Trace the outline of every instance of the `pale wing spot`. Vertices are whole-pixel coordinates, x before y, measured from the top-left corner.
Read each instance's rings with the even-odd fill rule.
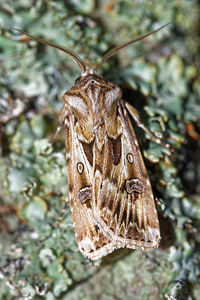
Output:
[[[130,153],[128,153],[126,157],[129,163],[132,164],[134,162],[134,158],[132,154]]]
[[[82,174],[84,170],[84,166],[82,162],[78,162],[77,165],[77,170],[79,174]]]

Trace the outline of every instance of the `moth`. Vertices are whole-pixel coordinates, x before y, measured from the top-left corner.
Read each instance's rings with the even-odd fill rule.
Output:
[[[59,124],[54,139],[61,128],[65,127],[65,138],[67,167],[69,191],[69,197],[76,240],[80,252],[86,257],[92,260],[100,259],[118,248],[147,249],[158,247],[160,239],[159,223],[150,182],[137,141],[129,116],[129,113],[138,125],[156,142],[167,147],[160,139],[155,136],[144,126],[136,109],[122,99],[122,91],[120,87],[111,82],[104,80],[97,72],[106,61],[124,47],[141,40],[162,29],[165,25],[156,30],[145,34],[135,39],[114,48],[105,55],[99,64],[92,68],[88,66],[72,51],[50,42],[45,41],[17,29],[23,34],[39,42],[56,48],[70,55],[78,64],[81,69],[81,76],[76,79],[74,86],[63,94],[63,107],[59,117]]]

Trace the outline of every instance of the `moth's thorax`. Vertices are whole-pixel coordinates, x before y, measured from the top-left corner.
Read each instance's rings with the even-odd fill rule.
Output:
[[[110,114],[113,110],[116,105],[122,94],[121,89],[116,85],[108,81],[103,80],[102,77],[95,74],[88,74],[88,75],[80,77],[76,80],[75,84],[70,90],[66,91],[63,97],[63,100],[68,109],[72,111],[78,119],[85,118],[91,122],[95,125],[95,122],[100,122],[104,119],[106,114]]]

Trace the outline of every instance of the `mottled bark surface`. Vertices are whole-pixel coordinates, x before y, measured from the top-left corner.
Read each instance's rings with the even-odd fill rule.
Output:
[[[0,26],[1,30],[0,43],[0,188],[0,299],[99,299],[103,300],[122,299],[152,300],[163,299],[198,299],[200,292],[199,285],[200,265],[199,250],[200,165],[199,152],[200,123],[199,34],[199,7],[196,1],[96,1],[92,0],[48,1],[17,1],[5,0],[0,3]],[[146,252],[134,250],[119,250],[101,260],[94,262],[86,261],[77,248],[72,223],[70,208],[64,204],[68,189],[66,167],[64,130],[60,133],[53,146],[49,148],[49,142],[55,131],[58,123],[57,115],[62,106],[61,94],[73,86],[75,80],[80,74],[79,69],[72,59],[61,52],[29,40],[11,28],[19,28],[36,36],[64,46],[73,50],[86,62],[96,63],[112,47],[152,30],[168,22],[172,24],[155,35],[125,49],[109,60],[99,71],[104,78],[121,87],[124,99],[139,110],[145,124],[155,134],[171,145],[175,152],[170,157],[168,150],[149,140],[133,123],[151,182],[159,216],[162,240],[160,248]]]

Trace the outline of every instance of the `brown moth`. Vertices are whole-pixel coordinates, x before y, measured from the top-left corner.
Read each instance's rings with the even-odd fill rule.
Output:
[[[63,96],[63,107],[59,117],[60,124],[54,137],[55,138],[62,125],[65,129],[66,153],[69,190],[69,200],[71,207],[76,240],[81,253],[92,260],[98,259],[112,252],[117,248],[148,249],[158,247],[160,238],[159,223],[151,186],[149,179],[137,141],[128,113],[132,116],[136,123],[146,131],[154,141],[165,146],[161,141],[149,132],[141,121],[137,111],[129,104],[122,100],[122,91],[119,86],[105,80],[97,74],[98,69],[114,54],[123,48],[144,38],[162,29],[165,25],[158,29],[114,48],[105,55],[100,63],[93,68],[88,68],[82,60],[70,50],[49,42],[44,41],[19,30],[20,32],[37,41],[54,47],[69,54],[79,65],[82,72],[72,88],[65,92]]]

